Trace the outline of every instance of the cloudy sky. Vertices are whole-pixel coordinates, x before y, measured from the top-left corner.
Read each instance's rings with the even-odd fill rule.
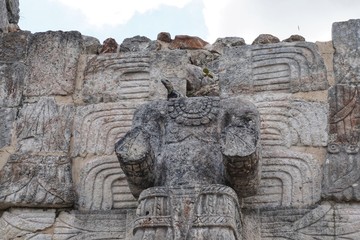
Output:
[[[109,37],[114,37],[119,44],[126,38],[137,35],[146,36],[154,40],[159,32],[169,32],[172,37],[184,34],[198,36],[212,44],[218,37],[233,36],[242,37],[249,45],[260,33],[267,33],[277,36],[282,40],[293,34],[299,34],[305,37],[307,41],[326,41],[331,40],[331,26],[333,22],[344,21],[360,18],[360,0],[100,0],[20,0],[20,29],[41,32],[49,30],[78,30],[84,35],[96,37],[102,42]]]

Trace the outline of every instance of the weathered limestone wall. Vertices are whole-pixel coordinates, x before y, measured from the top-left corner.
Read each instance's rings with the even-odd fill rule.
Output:
[[[160,80],[166,77],[184,94],[196,92],[218,84],[220,98],[239,96],[255,103],[261,115],[261,140],[263,148],[262,179],[257,195],[242,199],[244,224],[243,239],[360,239],[360,168],[359,148],[360,144],[360,99],[359,94],[360,70],[360,19],[333,24],[333,42],[313,43],[301,41],[262,44],[246,45],[241,38],[224,38],[211,45],[196,38],[177,37],[173,40],[163,32],[156,42],[141,36],[127,39],[119,46],[113,40],[101,45],[96,39],[84,36],[77,32],[49,32],[32,34],[25,31],[0,34],[0,239],[130,239],[130,228],[137,204],[128,187],[124,174],[114,153],[114,143],[130,129],[133,114],[137,106],[148,101],[166,98],[166,92]]]

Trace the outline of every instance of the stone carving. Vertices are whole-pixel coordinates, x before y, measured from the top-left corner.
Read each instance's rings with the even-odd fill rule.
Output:
[[[329,90],[330,120],[330,126],[329,133],[330,131],[331,142],[341,143],[346,144],[352,144],[356,145],[360,140],[360,88],[359,86],[337,85]]]
[[[327,126],[327,121],[328,109],[326,104],[317,102],[309,102],[301,100],[292,99],[292,97],[288,95],[267,95],[263,96],[255,96],[254,101],[261,115],[261,136],[262,144],[268,146],[284,146],[288,147],[293,146],[326,146],[328,141]]]
[[[257,195],[244,199],[244,205],[249,208],[278,207],[296,207],[307,206],[314,204],[320,200],[320,194],[321,182],[320,167],[318,161],[311,156],[313,155],[291,151],[283,148],[274,148],[264,147],[263,152],[263,161],[260,186]]]
[[[50,227],[54,224],[55,220],[55,211],[50,209],[46,210],[36,209],[26,209],[22,208],[20,209],[11,209],[3,213],[0,219],[0,232],[1,234],[0,239],[6,240],[11,239],[22,239],[26,240],[35,239],[51,240],[51,234],[42,233],[41,231],[46,229]]]
[[[301,208],[287,209],[267,210],[261,211],[261,239],[283,239],[290,240],[307,239],[311,240],[320,239],[358,239],[360,235],[359,225],[360,213],[358,209],[358,205],[342,204],[331,205],[326,202],[314,208]]]
[[[0,120],[1,118],[0,125],[0,149],[6,146],[9,146],[11,142],[13,123],[14,123],[17,111],[16,109],[8,108],[0,108]]]
[[[359,44],[360,32],[359,34],[360,24],[360,20],[358,19],[356,20],[351,20],[344,22],[338,22],[333,24],[332,28],[332,32],[333,44],[335,49],[334,58],[334,70],[336,79],[336,83],[351,84],[360,84],[360,60],[359,55],[360,49]]]
[[[117,139],[124,135],[131,127],[131,123],[133,115],[137,106],[144,102],[140,100],[136,102],[132,101],[123,101],[116,103],[103,103],[94,105],[78,106],[74,120],[74,130],[73,134],[74,138],[74,146],[72,150],[72,156],[86,156],[86,154],[109,155],[114,152],[114,145]]]
[[[323,174],[323,197],[327,199],[332,199],[337,201],[346,200],[344,201],[356,200],[360,200],[360,176],[359,172],[360,168],[360,155],[359,151],[360,133],[360,109],[359,92],[360,88],[355,86],[337,85],[329,90],[329,94],[330,114],[329,118],[330,124],[330,142],[328,146],[328,155],[324,165]]]
[[[356,145],[339,145],[334,143],[330,143],[328,147],[328,153],[327,158],[324,164],[323,173],[323,185],[322,194],[325,199],[330,199],[340,201],[360,200],[360,158],[359,147]]]
[[[129,54],[125,55],[113,54],[104,54],[106,55],[91,56],[87,58],[84,74],[84,81],[82,91],[83,100],[88,103],[109,102],[127,99],[138,99],[140,100],[149,98],[149,90],[150,84],[149,80],[150,76],[149,69],[149,55]]]
[[[80,182],[78,191],[79,199],[79,208],[82,210],[106,210],[137,207],[136,201],[129,190],[125,176],[115,155],[109,155],[111,156],[96,157],[89,161],[81,171],[80,176]]]
[[[59,216],[56,220],[54,231],[53,239],[56,240],[81,239],[95,240],[96,239],[127,239],[126,236],[128,235],[126,231],[128,225],[131,220],[131,212],[130,214],[126,211],[122,211],[102,212],[82,213],[75,211],[69,213],[65,212],[61,212]]]
[[[72,182],[70,160],[66,157],[52,156],[28,155],[22,154],[24,155],[11,155],[7,162],[0,171],[0,208],[6,208],[10,206],[54,207],[65,207],[73,205],[74,195],[72,188]]]
[[[290,93],[323,90],[327,89],[328,85],[326,78],[326,70],[322,59],[315,44],[302,42],[296,42],[294,43],[284,43],[249,46],[228,50],[221,57],[220,69],[223,69],[219,77],[224,80],[220,82],[221,94],[226,96],[243,93],[264,92],[264,91],[278,93]]]
[[[25,68],[24,63],[16,62],[12,64],[6,64],[0,65],[0,106],[5,107],[15,107],[20,105],[22,94],[23,84],[23,80],[25,73]]]
[[[200,97],[198,98],[178,98],[167,101],[157,101],[141,106],[135,114],[132,130],[127,133],[116,145],[116,153],[129,183],[130,189],[134,195],[139,197],[138,217],[135,221],[134,228],[134,239],[183,239],[187,238],[224,239],[240,239],[241,222],[237,197],[254,194],[259,183],[260,170],[259,121],[258,112],[253,104],[237,99],[220,100],[216,97]]]
[[[67,95],[74,92],[75,80],[78,61],[80,54],[82,51],[82,35],[78,32],[52,32],[50,31],[45,33],[35,33],[32,37],[29,46],[27,61],[27,65],[29,70],[25,78],[25,86],[24,95],[29,96],[37,96],[58,94],[59,95]],[[49,64],[50,61],[53,64]]]
[[[69,149],[71,130],[72,119],[74,114],[74,107],[71,105],[58,105],[53,97],[45,97],[40,99],[37,103],[27,104],[20,110],[20,116],[17,125],[17,149],[21,152],[45,152],[58,153],[63,155],[68,153]]]

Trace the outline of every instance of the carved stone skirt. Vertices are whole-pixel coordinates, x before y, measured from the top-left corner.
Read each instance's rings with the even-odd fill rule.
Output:
[[[135,240],[148,240],[152,239],[161,240],[188,240],[192,239],[201,240],[237,240],[241,239],[240,234],[241,230],[240,215],[240,209],[236,194],[232,188],[222,185],[209,185],[209,186],[164,187],[155,187],[144,190],[139,197],[139,205],[137,211],[137,217],[134,223],[133,232]]]

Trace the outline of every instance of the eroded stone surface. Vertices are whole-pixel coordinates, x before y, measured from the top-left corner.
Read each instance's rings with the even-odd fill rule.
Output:
[[[205,41],[198,37],[185,35],[176,35],[169,45],[169,48],[172,49],[201,49],[208,45],[209,43]]]
[[[314,91],[327,89],[328,85],[326,77],[326,70],[322,59],[315,44],[298,42],[296,43],[283,43],[252,46],[245,46],[227,50],[219,59],[219,69],[223,70],[219,73],[220,83],[221,95],[226,96],[230,96],[240,94],[249,94],[258,92],[279,93],[290,93]]]
[[[87,239],[91,240],[100,239],[130,239],[126,238],[127,234],[127,226],[130,219],[131,221],[131,210],[129,211],[99,212],[83,213],[73,211],[69,213],[65,212],[61,212],[59,216],[56,220],[54,231],[53,240],[81,239]]]
[[[81,91],[84,102],[89,103],[106,102],[110,102],[127,99],[132,101],[146,99],[149,97],[150,80],[150,56],[146,54],[142,55],[138,54],[128,54],[124,55],[114,54],[106,54],[104,55],[95,55],[89,56],[86,60],[86,66],[84,72],[83,86]]]
[[[51,234],[43,233],[42,231],[50,227],[54,224],[55,220],[55,210],[50,209],[46,210],[38,209],[26,209],[22,208],[20,209],[11,209],[3,213],[0,219],[0,230],[1,234],[0,239],[8,240],[11,239],[22,239],[27,240],[31,239],[46,240],[51,240]]]
[[[6,64],[0,65],[0,107],[15,107],[20,105],[22,97],[23,85],[23,81],[25,74],[25,65],[20,62],[16,62],[11,64]]]
[[[24,60],[26,53],[28,45],[28,43],[31,37],[32,36],[30,32],[25,31],[21,31],[19,32],[9,33],[0,35],[0,63],[11,63],[17,61]]]
[[[263,149],[263,158],[261,178],[259,189],[257,195],[244,199],[244,205],[250,208],[258,207],[262,208],[267,207],[295,207],[310,206],[316,203],[320,200],[321,193],[319,190],[321,187],[321,180],[322,176],[319,174],[321,171],[319,161],[310,154],[306,154],[289,150],[285,148],[274,147],[270,148],[267,147]]]
[[[324,165],[323,174],[324,174],[323,183],[323,197],[326,199],[332,199],[338,201],[360,200],[360,176],[359,172],[360,160],[359,146],[360,140],[360,122],[359,87],[339,84],[329,90],[329,97],[330,111],[329,115],[330,127],[329,131],[330,135],[330,139],[328,147],[328,155]]]
[[[145,50],[151,48],[151,41],[149,38],[142,36],[138,36],[140,35],[129,38],[125,38],[121,45],[120,43],[120,47],[119,51],[122,52],[137,52]]]
[[[19,119],[17,123],[17,128],[16,132],[17,138],[17,149],[21,152],[42,152],[66,154],[69,150],[71,130],[74,112],[74,107],[71,105],[58,105],[52,97],[45,97],[40,99],[37,103],[33,103],[25,104],[23,108],[20,110]]]
[[[134,235],[136,239],[157,238],[152,232],[157,232],[159,238],[168,239],[202,238],[211,239],[240,239],[241,227],[240,207],[238,203],[238,196],[247,196],[255,193],[260,180],[261,150],[259,143],[259,118],[257,110],[253,104],[236,98],[223,100],[217,97],[196,97],[192,98],[177,98],[166,101],[155,101],[141,106],[134,115],[134,121],[132,129],[116,144],[116,152],[123,170],[127,177],[130,189],[134,196],[139,198],[138,215],[134,224]],[[216,209],[217,204],[226,207]]]
[[[115,155],[114,154],[109,156],[94,157],[80,170],[80,182],[78,188],[79,204],[79,209],[84,210],[106,210],[128,208],[134,208],[137,206],[137,202],[134,197],[133,197],[127,184],[126,178]]]
[[[332,32],[332,37],[335,50],[334,57],[334,68],[336,80],[336,83],[341,83],[360,84],[360,56],[359,58],[360,50],[360,46],[359,42],[360,36],[360,19],[356,20],[351,20],[344,22],[339,22],[333,23]]]
[[[82,52],[82,35],[78,32],[64,32],[60,31],[54,32],[51,31],[47,32],[34,34],[30,42],[27,60],[27,65],[29,69],[25,79],[25,89],[24,94],[27,96],[37,96],[57,94],[60,95],[67,95],[73,93],[75,84],[75,80],[78,60],[81,52]]]
[[[74,197],[72,182],[70,160],[66,156],[60,157],[61,156],[19,155],[15,154],[10,156],[3,168],[0,171],[0,208],[5,208],[11,206],[45,207],[67,207],[73,205]]]
[[[327,104],[318,102],[310,102],[298,99],[294,99],[290,94],[278,94],[276,95],[257,95],[252,98],[260,113],[261,117],[261,138],[263,146],[284,146],[288,147],[295,146],[326,146],[328,139],[327,129],[328,123],[328,108]]]
[[[103,53],[117,53],[118,49],[118,44],[115,39],[111,38],[107,38],[109,39],[104,40],[103,44],[99,52],[100,54]]]
[[[252,45],[265,44],[275,43],[279,43],[280,42],[279,38],[276,37],[270,34],[261,34],[253,41]]]
[[[360,217],[360,212],[357,204],[338,204],[334,205],[325,202],[323,204],[309,208],[280,209],[274,210],[268,210],[262,211],[260,215],[261,225],[261,239],[287,239],[291,240],[302,239],[358,239],[360,235],[358,224]]]
[[[144,102],[126,101],[125,102],[111,103],[104,103],[77,107],[76,114],[74,120],[74,130],[73,134],[74,140],[74,146],[72,150],[72,156],[86,156],[87,154],[106,155],[111,155],[114,151],[114,143],[131,128],[131,124],[132,118],[137,106]]]
[[[0,125],[0,148],[2,148],[10,145],[13,132],[13,123],[14,123],[17,112],[17,110],[16,109],[8,108],[0,108],[0,120],[1,118]]]

